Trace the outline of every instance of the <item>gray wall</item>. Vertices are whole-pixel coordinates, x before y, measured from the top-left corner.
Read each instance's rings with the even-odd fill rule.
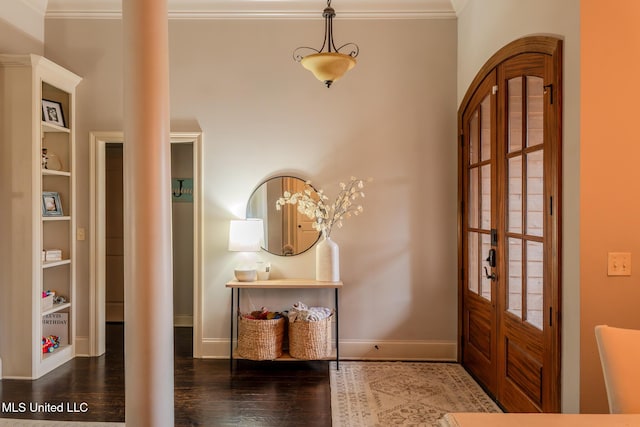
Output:
[[[170,20],[171,124],[173,131],[204,131],[204,239],[203,339],[205,355],[224,357],[227,350],[229,293],[223,284],[232,278],[236,255],[227,251],[228,220],[242,216],[251,191],[267,177],[283,172],[311,180],[331,196],[336,195],[339,182],[353,176],[375,179],[365,190],[364,215],[349,220],[331,236],[340,244],[343,281],[341,327],[344,354],[362,355],[384,340],[392,357],[434,357],[445,344],[447,357],[454,357],[457,329],[456,160],[456,19],[426,20],[341,20],[334,25],[337,42],[355,41],[361,49],[357,67],[328,90],[291,58],[292,51],[296,46],[320,44],[322,35],[322,21],[270,20]],[[77,139],[78,171],[78,226],[89,228],[89,131],[122,129],[122,41],[120,20],[47,19],[45,56],[85,78],[78,89]],[[78,243],[78,335],[88,336],[88,297],[89,239]],[[272,264],[272,277],[314,277],[314,250],[293,258],[261,256]],[[306,302],[331,302],[330,298],[308,293],[252,293],[246,302],[251,306],[268,305],[279,310],[303,298]]]

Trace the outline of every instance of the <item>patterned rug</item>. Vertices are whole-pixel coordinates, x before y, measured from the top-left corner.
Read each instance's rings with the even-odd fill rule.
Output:
[[[502,412],[499,408],[459,364],[449,363],[403,362],[340,362],[340,371],[335,371],[335,362],[331,363],[331,402],[333,427],[385,427],[394,425],[429,426],[438,426],[438,420],[447,412]]]

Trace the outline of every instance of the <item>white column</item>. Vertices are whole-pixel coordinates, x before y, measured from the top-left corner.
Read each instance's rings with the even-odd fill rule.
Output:
[[[167,0],[124,0],[123,7],[124,55],[124,139],[125,279],[125,379],[126,425],[140,427],[174,426],[173,308],[170,171],[168,17]]]

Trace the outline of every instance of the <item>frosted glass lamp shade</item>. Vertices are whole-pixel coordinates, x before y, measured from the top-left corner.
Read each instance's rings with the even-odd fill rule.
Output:
[[[342,77],[348,71],[355,66],[356,61],[352,56],[335,52],[327,52],[323,53],[318,53],[305,56],[301,61],[302,66],[312,72],[317,79],[325,83],[329,87],[335,81]]]
[[[231,251],[254,252],[260,251],[264,238],[263,239],[264,234],[263,221],[260,219],[249,219],[245,220],[233,220],[230,222],[228,250]]]

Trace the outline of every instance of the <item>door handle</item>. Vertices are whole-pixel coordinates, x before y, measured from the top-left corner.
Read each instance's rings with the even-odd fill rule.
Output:
[[[485,261],[487,261],[489,265],[492,269],[496,267],[496,253],[495,249],[490,249],[489,252],[488,256]],[[492,281],[496,281],[497,277],[495,273],[492,272],[490,275],[486,266],[484,268],[486,278],[491,280]]]
[[[489,274],[486,265],[484,268],[486,278],[491,280],[492,281],[496,281],[497,279],[497,278],[496,274],[492,272],[493,273]]]

